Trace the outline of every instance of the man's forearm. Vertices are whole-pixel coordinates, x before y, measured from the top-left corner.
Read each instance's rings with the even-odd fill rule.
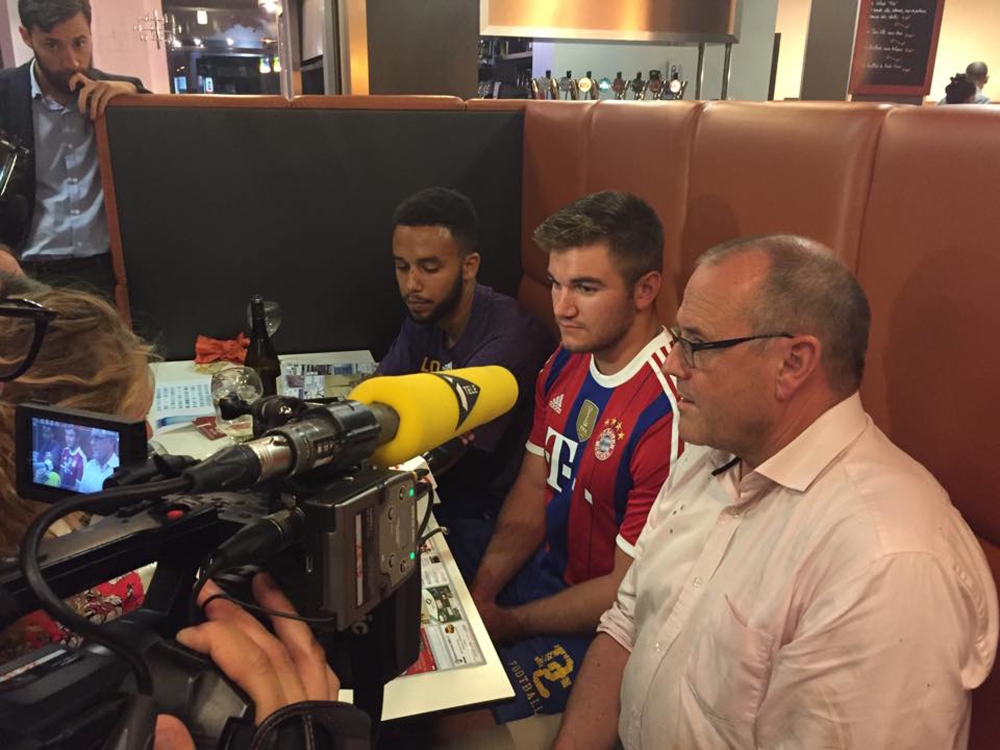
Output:
[[[494,601],[498,593],[513,577],[538,549],[544,540],[544,524],[540,527],[529,518],[518,518],[516,513],[507,513],[507,504],[501,514],[480,566],[474,578],[471,590],[473,597]]]
[[[621,580],[621,574],[613,573],[574,585],[554,595],[514,608],[513,611],[526,635],[564,634],[593,634],[602,615],[614,602]]]
[[[470,589],[475,599],[493,602],[499,592],[531,557],[543,543],[545,532],[545,463],[542,457],[526,451],[518,477],[505,500],[494,531]]]
[[[620,693],[623,674],[629,655],[628,651],[607,634],[601,633],[595,639],[589,648],[579,675],[573,686],[554,750],[572,750],[583,747],[590,749],[613,748],[618,740],[618,723],[620,711]]]

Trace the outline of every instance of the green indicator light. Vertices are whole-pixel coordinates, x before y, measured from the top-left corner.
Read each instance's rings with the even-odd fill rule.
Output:
[[[412,497],[414,496],[414,488],[411,487],[409,490],[409,496]]]
[[[409,556],[411,561],[415,559],[415,553],[411,552]]]

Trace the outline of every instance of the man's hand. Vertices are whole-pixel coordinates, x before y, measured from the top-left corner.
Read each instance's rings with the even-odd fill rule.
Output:
[[[528,637],[523,624],[518,617],[516,608],[501,607],[492,602],[484,601],[476,601],[476,607],[482,619],[491,638],[496,645],[505,645]]]
[[[237,604],[218,598],[206,607],[208,622],[178,632],[176,638],[182,644],[211,658],[224,674],[250,695],[255,705],[255,719],[258,724],[282,706],[308,700],[337,701],[340,685],[339,680],[327,664],[324,652],[305,623],[281,617],[270,618],[276,634],[271,633]],[[154,750],[193,750],[194,746],[189,733],[175,716],[159,716]],[[261,573],[253,579],[253,596],[262,607],[294,614],[292,605],[268,575]],[[200,595],[199,603],[221,591],[213,582],[207,582]]]
[[[157,717],[155,729],[154,750],[196,750],[192,737],[183,723],[176,717],[169,715],[162,714]]]
[[[96,81],[92,80],[81,73],[77,73],[69,79],[69,87],[71,91],[79,90],[78,107],[81,114],[87,115],[89,110],[89,116],[93,121],[104,114],[108,102],[115,97],[125,94],[134,94],[139,91],[132,83],[121,81]]]

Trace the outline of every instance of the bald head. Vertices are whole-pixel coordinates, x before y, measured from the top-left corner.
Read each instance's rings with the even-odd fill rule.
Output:
[[[966,71],[966,76],[974,82],[979,89],[983,88],[988,80],[988,67],[984,62],[979,61],[968,64]]]
[[[743,255],[760,262],[761,272],[753,282],[755,288],[747,297],[746,316],[755,331],[787,331],[797,335],[814,335],[822,344],[822,364],[830,389],[841,396],[848,396],[859,388],[863,373],[870,323],[870,311],[866,296],[854,276],[830,250],[816,241],[791,235],[778,234],[740,239],[712,248],[699,258],[698,266],[716,265]]]

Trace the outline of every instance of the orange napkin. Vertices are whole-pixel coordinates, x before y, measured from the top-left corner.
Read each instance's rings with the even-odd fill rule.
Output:
[[[226,361],[240,364],[244,363],[249,342],[249,338],[242,331],[235,340],[220,340],[201,335],[197,336],[195,347],[196,352],[195,363],[200,365],[218,361]]]

